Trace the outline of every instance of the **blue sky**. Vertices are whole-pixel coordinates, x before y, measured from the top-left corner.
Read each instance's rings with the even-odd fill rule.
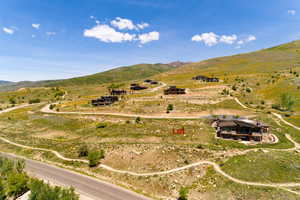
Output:
[[[185,61],[200,61],[208,58],[242,53],[260,49],[295,40],[300,39],[300,4],[298,0],[206,0],[85,0],[2,0],[0,8],[0,80],[18,81],[23,80],[40,80],[65,78],[95,73],[116,67],[142,63],[165,63],[178,60]]]

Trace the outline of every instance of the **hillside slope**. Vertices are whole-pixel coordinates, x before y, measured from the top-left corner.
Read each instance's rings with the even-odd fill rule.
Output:
[[[165,64],[138,64],[132,66],[122,67],[99,73],[87,76],[80,77],[62,80],[55,81],[47,83],[46,86],[67,86],[95,84],[118,82],[130,80],[134,80],[146,78],[160,73],[168,71],[175,68],[176,67]]]
[[[212,76],[236,75],[247,74],[264,73],[268,73],[276,71],[288,69],[296,66],[300,66],[300,40],[297,41],[258,51],[244,54],[240,54],[232,56],[221,57],[193,63],[185,65],[176,69],[170,72],[165,73],[158,77],[167,80],[176,80],[180,81],[189,79],[196,75],[200,74]]]
[[[293,41],[293,42],[249,53],[211,59],[185,65],[174,70],[157,75],[155,78],[168,84],[186,88],[194,89],[205,86],[207,84],[202,84],[198,81],[192,80],[192,77],[199,75],[203,75],[217,77],[221,79],[221,82],[217,83],[210,83],[210,85],[226,85],[231,88],[230,95],[235,96],[242,100],[245,103],[250,105],[254,108],[265,108],[279,105],[282,95],[288,93],[286,94],[292,95],[295,100],[294,107],[294,111],[300,112],[300,41]]]
[[[138,64],[131,66],[121,67],[107,71],[91,75],[73,78],[70,79],[56,80],[38,81],[34,82],[28,81],[24,81],[16,83],[7,84],[0,87],[0,91],[4,91],[15,90],[20,88],[29,87],[54,87],[58,86],[60,87],[77,86],[98,84],[118,82],[133,80],[142,79],[164,72],[171,70],[177,67],[169,64]]]

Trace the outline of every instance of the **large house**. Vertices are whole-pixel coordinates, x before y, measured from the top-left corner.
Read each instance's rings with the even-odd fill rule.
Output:
[[[153,84],[153,85],[158,84],[158,82],[153,80],[147,79],[143,81],[146,83]]]
[[[186,94],[186,93],[184,88],[178,88],[175,86],[170,86],[168,89],[164,90],[164,94],[166,95],[179,94]]]
[[[91,101],[91,104],[94,106],[101,106],[113,104],[115,102],[119,100],[120,99],[116,96],[100,96],[102,97]]]
[[[133,90],[143,90],[148,88],[144,86],[140,86],[139,84],[134,83],[132,84],[131,85],[130,89]]]
[[[125,90],[121,90],[113,89],[111,90],[110,91],[110,95],[114,95],[112,96],[117,95],[126,95],[127,93],[127,91]]]
[[[194,80],[199,80],[205,82],[219,82],[219,78],[213,77],[209,77],[201,75],[198,75],[198,76],[191,78]]]
[[[222,119],[223,120],[217,119],[216,122],[217,137],[225,138],[227,139],[242,140],[251,141],[249,140],[258,141],[262,141],[263,135],[267,133],[269,128],[269,126],[257,121],[246,119],[228,119],[230,120]]]

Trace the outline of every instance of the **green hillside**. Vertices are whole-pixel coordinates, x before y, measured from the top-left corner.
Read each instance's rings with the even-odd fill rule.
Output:
[[[87,76],[80,77],[62,80],[56,81],[51,82],[46,84],[46,86],[67,86],[96,84],[109,83],[114,82],[118,82],[130,80],[134,80],[146,78],[169,70],[174,69],[174,67],[166,64],[139,64],[131,66],[123,67],[122,67],[99,73]]]
[[[252,74],[259,73],[268,73],[276,71],[288,69],[300,66],[300,40],[278,46],[249,53],[223,57],[215,58],[182,66],[171,72],[163,74],[161,78],[172,80],[175,78],[178,80],[181,79],[186,80],[187,77],[191,77],[198,73],[205,75],[214,75],[218,76],[231,75]]]
[[[215,76],[221,79],[221,82],[217,83],[211,83],[211,85],[227,85],[231,88],[230,95],[238,97],[245,103],[254,108],[269,108],[276,104],[280,104],[280,99],[283,94],[287,93],[294,97],[295,102],[293,110],[299,112],[300,112],[300,76],[300,41],[293,41],[293,42],[266,49],[261,50],[249,53],[210,59],[204,61],[188,64],[171,71],[157,75],[157,79],[165,82],[170,85],[176,85],[180,87],[195,89],[202,86],[199,82],[192,80],[192,77],[199,75]]]
[[[81,85],[88,85],[108,83],[127,81],[132,80],[143,79],[164,72],[171,70],[177,67],[170,64],[138,64],[131,66],[121,67],[107,71],[91,75],[73,78],[70,79],[56,80],[38,81],[34,82],[28,81],[24,81],[16,83],[12,83],[7,85],[0,86],[0,91],[16,90],[20,88],[29,87],[57,87],[55,86],[64,87]]]

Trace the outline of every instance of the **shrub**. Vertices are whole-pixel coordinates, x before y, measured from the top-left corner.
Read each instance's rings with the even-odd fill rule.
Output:
[[[90,167],[94,167],[98,165],[100,161],[100,159],[103,159],[104,157],[104,152],[102,149],[101,151],[97,151],[89,152],[88,155],[89,165]]]
[[[29,104],[31,104],[40,103],[41,101],[41,100],[37,98],[38,99],[33,99],[29,100]]]
[[[251,89],[250,88],[246,88],[246,92],[251,93]]]
[[[139,117],[138,116],[135,120],[135,121],[137,124],[141,122],[141,118]]]
[[[98,123],[97,126],[97,128],[106,128],[107,126],[107,124],[105,123]]]
[[[178,200],[188,200],[188,189],[184,187],[182,187],[179,192],[179,196]]]
[[[173,110],[174,106],[173,108],[173,104],[169,104],[167,107],[167,113],[168,113]]]
[[[16,102],[15,98],[12,97],[9,99],[9,103],[14,105],[15,103],[16,105]]]
[[[79,157],[83,157],[88,156],[88,146],[85,144],[81,146],[80,147],[78,151],[78,153]]]
[[[50,104],[49,109],[52,110],[57,106],[54,104]]]
[[[236,91],[237,90],[237,86],[235,85],[233,85],[232,88],[232,90]]]
[[[229,90],[225,89],[223,89],[223,92],[222,90],[221,95],[229,95]]]
[[[56,92],[54,96],[56,98],[57,97],[61,97],[66,93],[63,91],[60,91]]]

